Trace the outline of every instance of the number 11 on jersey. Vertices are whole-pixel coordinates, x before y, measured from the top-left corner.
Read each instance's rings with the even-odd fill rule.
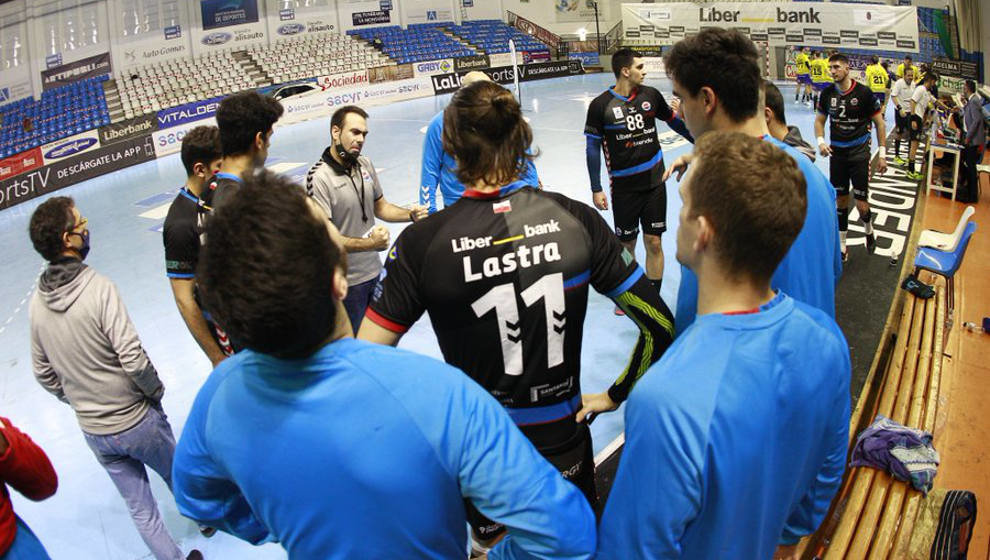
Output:
[[[496,285],[472,304],[472,309],[480,319],[494,309],[498,323],[501,342],[505,374],[517,376],[523,374],[523,357],[521,324],[515,289],[512,283]],[[548,367],[552,368],[563,363],[563,348],[566,318],[563,273],[554,273],[542,277],[519,294],[527,308],[542,299],[544,303],[547,329],[547,349]]]

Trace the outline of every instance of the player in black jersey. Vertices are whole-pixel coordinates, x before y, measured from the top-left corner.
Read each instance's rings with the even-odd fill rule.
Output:
[[[849,219],[849,190],[851,182],[857,209],[865,229],[867,248],[871,253],[876,246],[868,197],[868,188],[871,151],[871,123],[875,126],[876,136],[879,148],[877,171],[883,175],[887,168],[885,148],[886,130],[881,105],[868,87],[853,80],[850,75],[848,58],[841,54],[834,54],[829,59],[829,69],[834,81],[822,93],[818,102],[815,129],[819,152],[824,157],[830,157],[830,180],[836,191],[841,253],[844,262],[848,257],[846,242]],[[826,119],[830,119],[830,144],[824,140],[824,128]]]
[[[643,84],[646,74],[643,60],[636,51],[627,48],[618,50],[612,57],[612,66],[617,83],[593,100],[588,109],[585,128],[586,142],[586,157],[595,207],[601,210],[608,210],[608,203],[600,181],[600,154],[604,151],[610,182],[615,232],[623,244],[633,255],[641,224],[646,254],[645,273],[658,290],[662,280],[664,259],[660,236],[666,229],[666,188],[662,178],[665,168],[657,131],[656,119],[666,121],[671,129],[693,142],[692,138],[686,127],[658,90]]]
[[[528,158],[532,134],[512,93],[492,82],[479,82],[457,91],[444,114],[444,149],[456,157],[458,178],[468,189],[457,203],[405,228],[389,252],[382,287],[369,306],[358,338],[391,345],[427,310],[446,361],[468,373],[504,405],[515,422],[542,453],[595,503],[592,450],[586,415],[615,409],[638,379],[672,342],[672,315],[628,252],[593,209],[559,194],[542,191],[517,179]],[[612,298],[641,329],[627,369],[605,393],[582,396],[580,389],[580,354],[589,285]],[[473,515],[476,536],[486,540],[498,534],[482,517]]]
[[[203,197],[208,206],[215,207],[222,203],[223,198],[236,190],[242,182],[242,178],[263,165],[267,157],[274,125],[283,113],[283,107],[278,101],[253,91],[245,91],[228,96],[221,101],[216,114],[216,119],[219,127],[223,158],[220,169],[209,182]]]
[[[188,132],[182,139],[181,158],[187,173],[186,183],[170,206],[163,226],[163,239],[166,263],[166,271],[177,307],[189,331],[214,366],[233,352],[226,335],[209,318],[203,309],[196,289],[195,274],[199,258],[200,242],[199,222],[202,215],[208,212],[208,208],[201,198],[208,178],[218,171],[221,159],[221,152],[218,128],[211,126],[199,126]]]

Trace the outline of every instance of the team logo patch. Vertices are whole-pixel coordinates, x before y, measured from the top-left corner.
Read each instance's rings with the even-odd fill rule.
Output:
[[[364,181],[370,181],[373,179],[372,178],[370,174],[367,170],[362,168],[361,173],[362,173],[362,177]]]
[[[830,101],[831,106],[833,106],[833,107],[837,105],[837,99],[835,98],[831,98]]]
[[[652,107],[652,105],[647,101],[643,101],[641,105],[642,110],[645,111],[649,111]]]
[[[612,108],[614,117],[618,119],[622,119],[623,117],[622,109],[619,107],[614,107]]]
[[[510,212],[512,211],[510,199],[496,203],[493,203],[492,207],[495,214],[502,213]]]
[[[851,98],[851,104],[854,106],[858,105],[858,100],[857,98],[853,98],[852,100]]]
[[[393,245],[388,254],[387,259],[388,261],[392,261],[396,260],[397,256],[397,246]],[[383,275],[384,273],[384,268],[383,270]]]

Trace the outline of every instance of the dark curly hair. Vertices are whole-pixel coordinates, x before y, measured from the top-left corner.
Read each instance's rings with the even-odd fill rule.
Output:
[[[760,94],[763,80],[758,61],[758,53],[752,41],[738,31],[719,28],[707,28],[695,35],[682,40],[673,45],[666,55],[664,61],[667,74],[685,88],[691,97],[695,97],[703,86],[711,88],[732,121],[739,122],[752,117],[758,112]]]
[[[41,204],[32,215],[29,226],[29,235],[35,250],[50,263],[55,260],[64,252],[63,235],[73,229],[75,222],[72,209],[75,205],[72,197],[58,196],[50,199]]]
[[[282,115],[284,110],[280,102],[270,97],[263,96],[254,91],[245,91],[228,96],[221,101],[216,113],[216,119],[219,126],[223,156],[227,156],[247,153],[253,144],[258,133],[265,134],[272,130],[274,124]]]
[[[304,189],[287,178],[264,170],[247,178],[235,197],[231,197],[213,213],[206,227],[206,243],[201,251],[196,277],[202,290],[205,306],[226,331],[234,345],[277,357],[290,359],[306,357],[318,349],[331,333],[336,317],[336,303],[332,293],[333,274],[341,257],[340,249],[330,238],[325,224],[310,211]]]

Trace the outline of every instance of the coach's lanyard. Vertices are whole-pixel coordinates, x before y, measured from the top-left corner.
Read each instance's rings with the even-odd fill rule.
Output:
[[[361,180],[361,187],[359,190],[349,169],[347,175],[357,196],[360,203],[362,218],[364,222],[368,221],[365,205],[366,196],[365,187],[365,182],[363,177],[363,173],[361,173],[361,165],[358,161],[355,166],[359,173]]]

